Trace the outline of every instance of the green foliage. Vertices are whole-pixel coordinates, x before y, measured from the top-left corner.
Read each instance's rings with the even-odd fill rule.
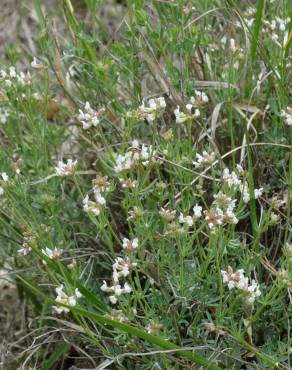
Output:
[[[26,303],[33,322],[20,342],[27,350],[14,357],[16,363],[47,370],[72,366],[120,369],[191,369],[198,365],[211,369],[281,369],[290,367],[291,341],[289,337],[291,317],[291,191],[292,187],[291,78],[289,49],[291,36],[291,3],[258,1],[255,8],[247,2],[219,1],[132,1],[115,2],[109,10],[105,1],[61,1],[60,10],[66,31],[61,35],[56,31],[40,0],[34,0],[33,4],[38,22],[38,33],[35,40],[39,52],[27,75],[23,65],[30,65],[16,47],[8,52],[0,79],[0,237],[1,241],[0,264],[9,269],[22,302]],[[35,330],[39,333],[33,341],[31,335]],[[16,70],[9,68],[17,63]]]

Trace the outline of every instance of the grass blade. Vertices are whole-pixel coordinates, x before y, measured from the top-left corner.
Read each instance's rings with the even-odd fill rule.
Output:
[[[259,43],[259,36],[262,23],[262,21],[265,5],[265,0],[258,0],[257,11],[252,34],[251,51],[251,57],[252,63],[255,59],[257,47]]]
[[[42,368],[41,370],[50,370],[56,363],[62,355],[66,353],[70,346],[68,343],[63,343],[57,351],[53,353]]]
[[[137,337],[146,341],[151,344],[159,347],[165,349],[179,349],[179,347],[173,343],[166,340],[158,336],[150,334],[136,327],[110,319],[104,316],[99,315],[93,312],[87,311],[86,309],[79,307],[72,307],[72,312],[91,319],[97,323],[109,325],[126,333]],[[189,359],[192,361],[209,369],[216,370],[220,370],[220,367],[201,356],[190,351],[186,351],[182,350],[179,354],[181,356]]]

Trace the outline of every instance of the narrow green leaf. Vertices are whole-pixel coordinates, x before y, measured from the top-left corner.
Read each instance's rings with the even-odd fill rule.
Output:
[[[148,333],[136,327],[117,321],[111,319],[103,315],[98,314],[94,312],[86,310],[85,308],[68,306],[63,304],[59,303],[61,306],[68,307],[72,313],[91,319],[97,323],[105,325],[109,325],[126,333],[137,337],[144,340],[153,345],[155,345],[163,349],[174,350],[178,350],[181,348],[173,343],[168,341],[163,338]],[[190,351],[181,349],[183,350],[178,351],[177,355],[187,358],[194,362],[212,370],[221,370],[220,367],[201,356]],[[24,279],[20,277],[20,279],[32,289],[36,293],[48,301],[53,302],[55,301],[51,298],[47,297],[44,293],[37,288],[33,286]]]
[[[44,29],[46,26],[46,22],[45,17],[41,8],[40,0],[33,0],[33,5],[36,12],[37,17],[42,29]]]
[[[253,61],[255,60],[256,52],[259,42],[259,36],[262,23],[262,21],[265,5],[265,0],[258,0],[258,2],[256,16],[253,28],[252,36],[251,49],[251,60]]]
[[[99,315],[95,313],[79,307],[72,307],[71,310],[76,314],[89,318],[98,323],[109,325],[122,331],[128,334],[133,335],[150,343],[164,349],[180,349],[177,345],[162,338],[158,336],[150,334],[136,327],[123,323],[116,321],[104,316]],[[185,357],[200,365],[212,370],[221,370],[220,367],[201,356],[193,352],[182,349],[183,350],[178,352],[178,355]]]
[[[57,351],[53,353],[42,368],[41,370],[50,370],[59,359],[65,352],[67,352],[70,347],[71,346],[67,343],[63,343]]]

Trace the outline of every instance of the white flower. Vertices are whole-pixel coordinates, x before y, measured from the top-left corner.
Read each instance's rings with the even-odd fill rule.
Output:
[[[253,24],[255,19],[253,18],[249,19],[245,19],[246,22],[248,27],[252,27]]]
[[[103,283],[100,289],[105,292],[108,290],[108,286],[106,281],[104,280],[103,279]]]
[[[100,214],[100,205],[97,203],[89,200],[89,196],[87,194],[86,196],[83,200],[83,210],[87,213],[92,213],[96,216],[99,216]]]
[[[237,49],[237,48],[235,44],[235,40],[232,38],[231,37],[229,44],[229,49],[233,54]]]
[[[134,249],[137,249],[139,244],[137,237],[136,239],[135,237],[132,241],[126,238],[123,238],[123,245],[122,243],[123,248],[130,251]]]
[[[78,299],[82,297],[82,296],[81,292],[80,292],[77,287],[74,291],[74,293],[72,296],[68,296],[64,291],[63,288],[64,288],[62,283],[60,286],[56,287],[55,291],[56,291],[57,296],[55,300],[59,303],[65,304],[69,306],[76,306],[77,302]],[[67,313],[69,312],[69,308],[61,306],[53,306],[53,309],[59,314],[63,312]]]
[[[134,167],[139,163],[142,163],[143,166],[147,166],[149,164],[150,158],[153,162],[153,158],[154,154],[151,145],[148,146],[143,143],[141,149],[140,149],[138,141],[134,140],[136,141],[133,142],[134,146],[130,147],[128,151],[123,155],[120,154],[116,156],[116,161],[114,169],[117,173],[119,173],[125,170],[128,170]]]
[[[226,168],[223,170],[222,177],[223,182],[227,183],[229,187],[237,187],[241,185],[242,184],[241,181],[235,172],[232,171],[231,174],[228,168]]]
[[[141,158],[144,160],[148,160],[150,155],[150,152],[152,148],[151,146],[147,147],[149,146],[145,146],[143,143],[141,151]]]
[[[12,78],[16,78],[17,76],[16,70],[14,66],[10,66],[12,67],[9,67],[9,76]]]
[[[94,195],[96,203],[102,206],[104,206],[106,203],[106,199],[103,197],[98,189],[95,189],[94,191]]]
[[[54,249],[50,249],[46,247],[45,249],[42,249],[42,253],[48,257],[50,259],[56,259],[60,258],[60,257],[62,254],[63,250],[61,249],[59,249],[55,247]]]
[[[68,296],[67,303],[69,306],[75,306],[77,304],[77,300],[75,296],[70,296],[69,298]]]
[[[179,217],[179,222],[188,226],[188,227],[192,227],[194,222],[192,217],[188,215],[189,216],[185,216],[181,213]]]
[[[64,311],[64,313],[68,313],[70,310],[68,308],[61,306],[54,306],[52,307],[54,311],[58,314],[62,314]]]
[[[0,196],[4,194],[4,190],[3,187],[0,186]]]
[[[200,218],[202,215],[202,207],[197,204],[193,207],[194,217],[196,218]]]
[[[250,285],[248,277],[245,277],[243,269],[240,269],[234,273],[230,265],[226,271],[222,270],[221,272],[223,281],[224,284],[225,282],[230,290],[235,288],[240,290],[243,296],[246,300],[246,304],[252,305],[257,297],[259,297],[261,294],[259,287],[255,280],[252,280]]]
[[[93,188],[94,192],[105,193],[109,192],[111,187],[111,185],[109,181],[107,176],[98,176],[92,181],[93,185]]]
[[[59,176],[68,176],[73,174],[74,170],[74,168],[77,164],[77,160],[73,161],[72,159],[68,159],[67,162],[68,163],[65,163],[61,161],[58,162],[57,167],[55,167],[56,173]]]
[[[240,190],[242,193],[243,201],[245,204],[249,202],[250,200],[250,194],[248,185],[246,182],[240,186]],[[255,199],[257,199],[261,196],[263,192],[263,188],[258,188],[260,189],[254,189],[254,195]]]
[[[93,126],[95,127],[99,124],[100,120],[100,117],[105,110],[104,108],[101,108],[98,112],[91,108],[90,103],[86,101],[83,112],[80,108],[79,111],[78,120],[82,123],[84,131],[85,130],[86,130]]]
[[[123,290],[124,293],[128,294],[132,292],[132,289],[130,285],[126,282],[124,285]]]
[[[143,100],[142,104],[138,110],[142,117],[147,118],[145,119],[149,122],[147,123],[152,123],[164,110],[166,107],[166,103],[164,97],[160,97],[153,99],[149,99],[148,103],[148,107]]]
[[[123,293],[123,289],[122,289],[120,284],[117,284],[113,286],[114,290],[114,292],[115,296],[119,296]]]
[[[36,57],[33,57],[33,61],[31,63],[31,67],[36,69],[40,69],[44,68],[44,65],[40,62],[38,61]]]
[[[205,216],[205,220],[206,220],[210,229],[212,229],[216,226],[221,225],[223,222],[223,218],[224,214],[222,210],[221,209],[217,207],[218,208],[212,209],[209,211],[204,211]]]
[[[1,124],[5,124],[10,115],[8,110],[3,108],[0,108],[0,122]]]
[[[116,296],[112,295],[113,296],[109,296],[109,299],[112,304],[116,304],[117,303],[117,299]]]
[[[29,254],[31,250],[31,248],[27,243],[23,243],[21,247],[18,251],[18,253],[19,253],[25,256]]]
[[[132,147],[136,149],[138,149],[140,145],[139,140],[136,139],[132,141]]]
[[[186,104],[186,108],[190,113],[191,111],[193,107],[194,106],[190,103],[188,104]]]
[[[180,111],[180,107],[178,105],[177,107],[174,111],[175,116],[176,120],[176,123],[181,124],[179,123],[183,123],[190,118],[191,118],[191,116],[186,114],[185,113]]]
[[[236,167],[237,172],[241,175],[245,174],[244,173],[244,170],[242,166],[239,164],[237,164]]]
[[[215,160],[215,153],[213,152],[209,154],[208,152],[204,151],[203,151],[202,155],[198,153],[196,153],[196,159],[198,160],[193,162],[193,163],[196,168],[197,168],[203,165],[211,165]]]
[[[111,296],[109,296],[109,299],[112,304],[116,304],[117,302],[117,298],[123,294],[128,294],[132,292],[131,286],[126,282],[125,283],[123,287],[120,285],[118,281],[115,282],[113,286],[109,287],[105,281],[103,281],[103,285],[101,286],[101,290],[107,293],[111,294]]]
[[[276,22],[277,21],[273,20],[270,22],[270,26],[272,30],[275,30],[277,26]]]
[[[124,188],[132,189],[136,188],[138,185],[138,181],[136,180],[132,180],[129,178],[127,179],[119,178],[120,183],[122,187],[122,188],[126,189]]]
[[[254,193],[255,199],[258,199],[263,193],[263,188],[258,188],[260,189],[254,189]]]
[[[161,208],[159,212],[159,214],[164,220],[168,222],[172,221],[175,217],[176,215],[176,211],[174,210],[170,211],[172,210],[166,210],[168,209]]]
[[[232,224],[236,224],[238,223],[238,219],[233,212],[232,209],[228,208],[224,214],[224,221],[225,221]]]
[[[3,173],[2,171],[1,176],[4,182],[7,182],[9,179],[8,175],[4,172]]]
[[[114,282],[117,283],[118,283],[119,279],[121,274],[115,269],[113,269],[113,272],[112,277]]]
[[[246,205],[250,200],[250,196],[248,192],[246,191],[244,192],[243,193],[243,201]]]
[[[283,109],[281,112],[281,116],[283,117],[285,122],[288,127],[292,126],[292,109],[291,107],[287,107],[285,112]]]
[[[270,217],[270,222],[273,224],[277,224],[280,220],[280,216],[277,214],[273,212],[271,212]]]
[[[200,105],[208,102],[209,100],[208,96],[203,92],[201,91],[196,90],[194,91],[195,95],[195,98],[193,95],[190,99],[190,101],[193,106],[198,105]]]
[[[197,118],[198,117],[200,117],[200,111],[197,107],[194,112],[194,115],[193,116]]]

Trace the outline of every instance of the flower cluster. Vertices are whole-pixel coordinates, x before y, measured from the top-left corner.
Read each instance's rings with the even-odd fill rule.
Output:
[[[193,106],[205,104],[209,102],[209,98],[208,97],[203,91],[199,91],[195,90],[194,92],[195,96],[193,96],[190,98],[190,102],[192,105]]]
[[[237,224],[238,220],[234,213],[235,203],[236,205],[236,200],[229,197],[220,191],[217,195],[214,195],[214,200],[210,210],[204,212],[205,216],[205,220],[206,220],[210,229],[212,229],[216,226],[224,223]]]
[[[122,258],[118,256],[112,266],[112,272],[113,270],[112,276],[113,286],[108,286],[107,282],[103,281],[101,288],[102,291],[110,294],[109,299],[112,304],[116,304],[120,295],[124,294],[128,294],[132,291],[131,287],[127,282],[121,283],[120,280],[125,278],[129,276],[131,270],[133,270],[137,265],[137,263],[132,261],[129,257]],[[124,238],[122,242],[122,246],[125,252],[129,252],[131,253],[137,249],[139,245],[139,242],[137,238],[131,240]]]
[[[244,203],[248,203],[250,200],[250,193],[248,184],[246,181],[241,185],[240,190],[242,193],[242,198]],[[254,189],[254,198],[257,199],[261,196],[263,192],[263,188],[258,188],[260,189]]]
[[[196,204],[193,208],[193,213],[192,217],[191,215],[184,216],[181,212],[179,218],[179,223],[186,225],[187,227],[191,227],[193,226],[195,221],[202,216],[202,207]]]
[[[148,325],[147,324],[146,329],[147,333],[152,334],[158,334],[159,332],[163,327],[163,325],[155,321],[150,321]]]
[[[100,118],[103,113],[104,113],[105,109],[103,108],[102,108],[98,111],[92,109],[89,102],[86,102],[84,107],[84,111],[83,112],[80,108],[79,111],[78,120],[82,123],[84,131],[85,130],[86,130],[93,126],[96,127],[100,122]]]
[[[10,113],[7,109],[3,108],[0,107],[0,122],[1,124],[5,124],[7,121],[10,115]]]
[[[107,177],[97,176],[93,181],[93,190],[94,200],[96,201],[90,201],[88,193],[83,200],[83,208],[86,213],[91,213],[95,215],[95,216],[99,216],[100,214],[101,209],[105,207],[106,203],[106,199],[105,196],[110,190],[110,184]]]
[[[52,249],[46,247],[45,249],[42,249],[42,253],[50,259],[59,259],[61,257],[63,250],[61,249],[56,248]]]
[[[111,187],[111,185],[109,181],[107,176],[96,176],[96,178],[92,181],[93,189],[95,193],[107,193],[110,191]]]
[[[248,203],[250,200],[250,192],[248,182],[244,180],[243,182],[240,177],[240,176],[243,172],[242,168],[238,164],[237,168],[237,172],[233,171],[232,172],[227,168],[224,169],[222,175],[222,179],[223,183],[226,183],[229,187],[233,189],[238,190],[242,193],[242,198],[244,203]],[[257,199],[261,196],[263,192],[263,188],[254,189],[254,198]]]
[[[193,227],[195,223],[202,215],[202,207],[197,204],[192,208],[192,214],[184,215],[181,211],[177,219],[177,210],[170,210],[163,208],[160,209],[159,214],[165,223],[166,227],[165,235],[171,235],[173,236],[183,234],[187,232],[189,228]]]
[[[281,116],[282,116],[287,126],[292,126],[292,109],[291,107],[287,107],[286,111],[282,110],[281,112]]]
[[[175,116],[177,124],[183,123],[188,120],[192,119],[197,118],[200,116],[200,111],[198,107],[208,102],[209,100],[208,96],[203,92],[195,90],[194,92],[195,96],[191,96],[188,103],[185,106],[185,112],[181,111],[179,105],[174,111]]]
[[[127,250],[128,251],[132,251],[138,248],[139,244],[138,239],[136,238],[132,239],[134,240],[130,240],[127,238],[123,238],[123,243],[122,245],[123,249]]]
[[[89,198],[89,197],[88,193],[83,200],[83,210],[85,211],[83,212],[95,214],[93,215],[98,216],[100,215],[101,208],[105,206],[106,202],[105,198],[101,196],[99,196],[95,197],[95,201],[91,201]]]
[[[234,197],[237,191],[241,191],[244,204],[250,201],[250,194],[247,181],[240,180],[244,173],[243,168],[239,165],[237,165],[236,170],[230,172],[229,168],[225,168],[222,173],[222,183],[227,185],[227,188],[225,187],[215,195],[212,203],[209,208],[203,211],[209,229],[215,231],[215,227],[226,224],[237,224],[239,221],[235,214],[235,209],[237,200]],[[188,228],[193,226],[196,219],[200,218],[202,214],[202,207],[197,205],[193,209],[193,216],[180,213],[178,220],[179,224],[175,222],[176,214],[175,210],[160,209],[159,214],[167,224],[168,231],[167,234],[172,233],[182,233],[186,230],[178,227],[180,223]],[[204,150],[203,155],[197,154],[198,161],[194,163],[198,167],[204,165],[209,165],[215,161],[215,154],[213,153],[209,154]],[[263,189],[254,189],[254,196],[256,200],[261,196]],[[230,193],[234,195],[230,198]]]
[[[13,82],[16,82],[23,86],[30,84],[31,80],[31,76],[29,72],[28,71],[25,75],[23,72],[17,73],[15,68],[14,66],[10,66],[7,72],[4,70],[0,70],[0,82],[3,80],[7,87],[12,86]]]
[[[227,168],[225,168],[222,173],[222,179],[224,183],[225,183],[231,188],[236,187],[234,188],[241,186],[242,183],[238,174],[234,171],[230,172],[231,171]]]
[[[274,19],[270,20],[264,19],[263,22],[262,33],[266,35],[271,38],[271,39],[276,45],[281,46],[281,44],[279,41],[280,37],[284,34],[284,37],[287,33],[286,30],[288,25],[290,21],[290,18],[288,17],[284,19],[281,18],[276,16]],[[256,9],[252,7],[248,7],[244,13],[244,22],[249,26],[247,27],[252,27],[256,18]],[[241,28],[242,26],[240,22],[238,20],[237,25],[237,26]]]
[[[137,180],[133,180],[129,178],[125,179],[121,178],[119,180],[121,185],[123,189],[133,189],[137,187],[138,186],[138,182]]]
[[[151,144],[149,146],[142,144],[142,147],[137,139],[132,142],[132,145],[124,155],[121,154],[117,155],[114,169],[117,173],[134,168],[137,164],[141,164],[146,167],[150,161],[154,161],[153,155],[154,155]]]
[[[143,101],[136,114],[139,118],[146,118],[149,124],[150,123],[151,123],[158,117],[162,114],[166,107],[166,103],[164,97],[157,97],[159,98],[149,99],[149,100],[145,106],[145,101]]]
[[[103,280],[103,285],[101,286],[101,290],[106,293],[110,294],[109,299],[112,304],[116,304],[119,296],[123,294],[129,294],[132,290],[130,285],[125,281],[122,287],[120,279],[128,276],[133,268],[137,266],[137,263],[131,261],[128,257],[124,259],[120,257],[118,257],[112,267],[113,268],[113,272],[112,276],[113,284],[112,286],[108,286],[107,282]]]
[[[69,176],[73,174],[75,166],[77,165],[77,160],[73,161],[72,159],[68,159],[67,162],[67,163],[60,161],[58,163],[56,167],[55,168],[57,176],[61,176],[61,177],[65,176]]]
[[[111,313],[106,314],[105,316],[112,320],[114,320],[120,322],[127,322],[128,320],[128,319],[121,310],[112,309],[110,312]]]
[[[234,273],[232,268],[229,266],[226,272],[223,270],[221,271],[223,282],[227,284],[227,285],[230,290],[235,288],[240,290],[245,299],[245,301],[248,305],[252,305],[257,297],[259,297],[261,294],[258,283],[253,279],[249,284],[249,278],[244,276],[244,270],[240,269]]]
[[[215,152],[211,152],[210,155],[207,151],[203,151],[202,155],[198,153],[196,153],[196,158],[197,160],[193,162],[194,166],[197,168],[204,166],[208,166],[212,164],[215,160]]]
[[[31,251],[32,247],[36,247],[36,240],[35,236],[34,236],[30,233],[29,232],[25,232],[24,235],[24,240],[18,252],[19,253],[25,256],[29,254]]]
[[[72,306],[72,307],[76,306],[77,302],[77,300],[81,298],[83,296],[82,295],[78,289],[78,288],[75,289],[73,295],[69,296],[64,292],[63,288],[63,284],[62,284],[55,289],[57,296],[55,300],[56,302],[64,304],[68,306]],[[62,306],[53,306],[53,309],[59,314],[63,313],[61,312],[67,313],[71,310],[70,309],[66,307]]]
[[[283,19],[279,17],[274,17],[276,18],[272,20],[270,24],[271,29],[273,30],[277,29],[282,32],[286,30],[286,28],[290,21],[290,17],[288,17],[285,19]]]
[[[169,222],[173,221],[176,216],[176,210],[169,210],[162,208],[161,208],[159,212],[159,214],[162,218],[164,220],[167,222]]]
[[[144,212],[142,208],[135,206],[134,205],[133,209],[129,210],[127,220],[130,221],[128,220],[138,219],[142,217]]]

